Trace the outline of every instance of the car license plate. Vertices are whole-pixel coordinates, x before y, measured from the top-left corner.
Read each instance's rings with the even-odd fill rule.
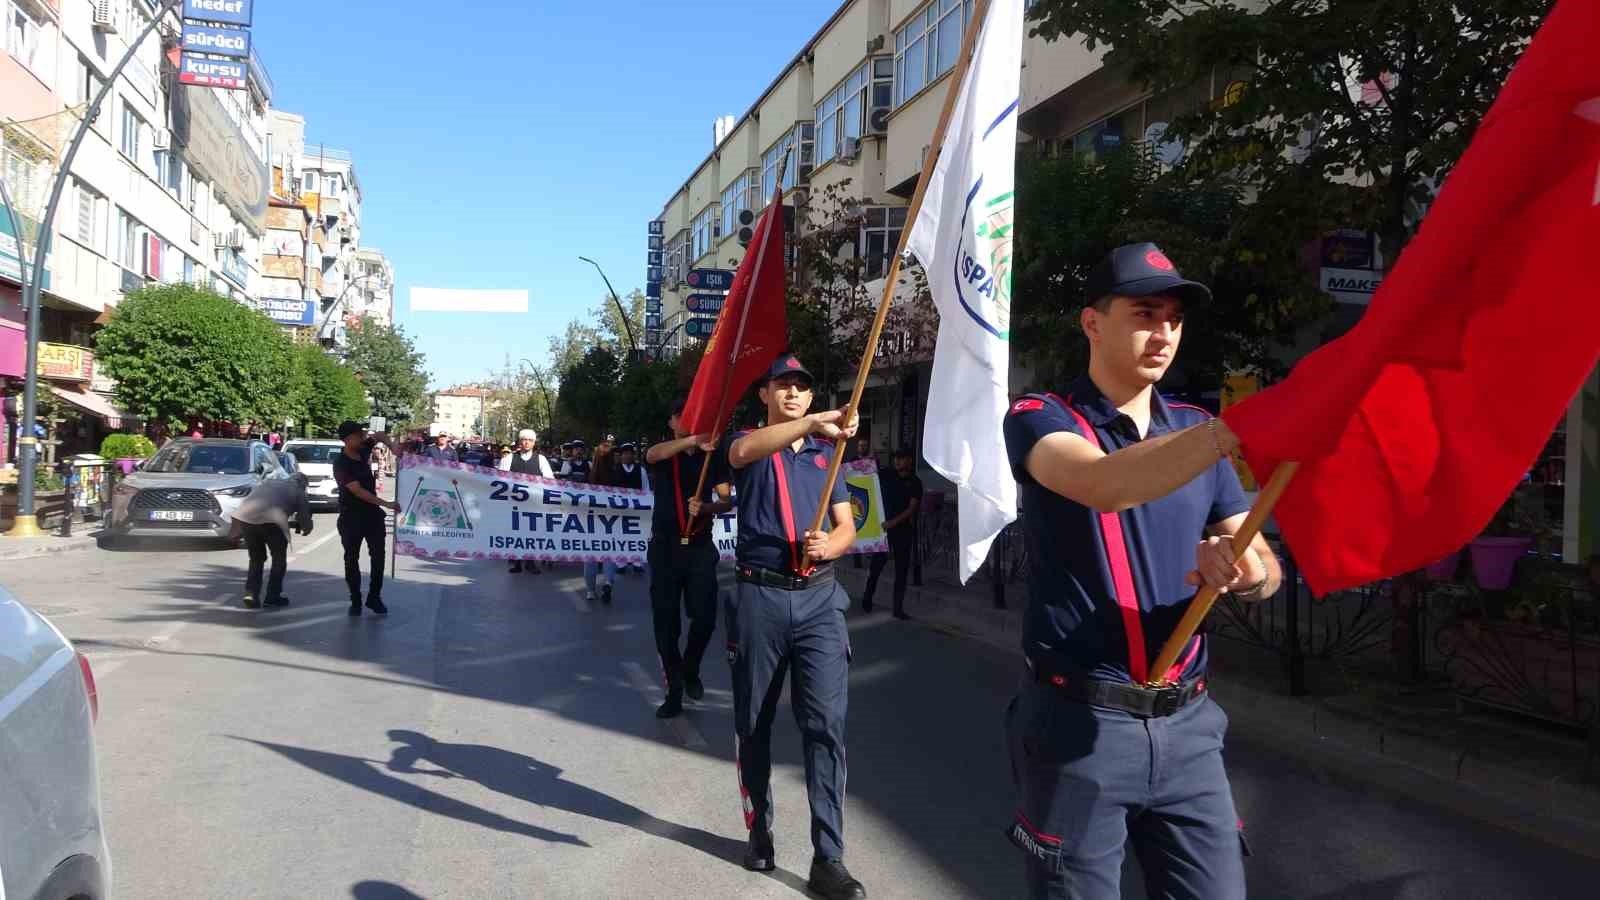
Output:
[[[165,510],[163,511],[154,511],[150,513],[150,519],[158,521],[193,521],[195,517],[194,511],[184,510]]]

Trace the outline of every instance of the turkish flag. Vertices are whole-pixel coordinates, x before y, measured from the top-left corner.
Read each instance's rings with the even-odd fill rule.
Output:
[[[1600,235],[1600,68],[1593,56],[1600,43],[1600,1],[1560,0],[1521,58],[1412,240],[1354,329],[1305,358],[1285,381],[1230,408],[1223,417],[1240,438],[1247,461],[1263,483],[1281,461],[1298,460],[1302,465],[1276,508],[1278,522],[1310,587],[1318,596],[1420,568],[1456,552],[1480,532],[1534,462],[1600,354],[1600,305],[1592,263]]]
[[[740,264],[703,355],[680,418],[688,434],[721,434],[740,395],[758,378],[763,376],[788,343],[786,316],[783,210],[781,187],[754,226],[752,239]]]

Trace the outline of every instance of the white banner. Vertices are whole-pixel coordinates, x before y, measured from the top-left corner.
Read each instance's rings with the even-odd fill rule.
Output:
[[[629,488],[590,485],[406,455],[397,477],[397,498],[401,505],[395,528],[396,552],[423,559],[490,560],[527,559],[563,562],[644,563],[651,534],[653,493]],[[887,549],[880,489],[874,462],[865,460],[843,466],[859,536],[851,553],[881,553]],[[716,518],[710,530],[722,560],[733,560],[737,536],[737,517],[731,512]]]

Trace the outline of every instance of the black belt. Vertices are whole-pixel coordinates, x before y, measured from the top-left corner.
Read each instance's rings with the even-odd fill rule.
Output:
[[[788,590],[800,590],[831,582],[834,576],[831,566],[814,571],[808,576],[800,576],[785,572],[741,564],[736,567],[736,575],[739,582]]]
[[[1150,688],[1127,683],[1088,678],[1081,675],[1069,675],[1038,664],[1030,659],[1028,665],[1033,678],[1037,683],[1050,686],[1070,700],[1119,710],[1143,718],[1158,718],[1172,715],[1204,695],[1208,689],[1203,677],[1184,684],[1158,688]]]

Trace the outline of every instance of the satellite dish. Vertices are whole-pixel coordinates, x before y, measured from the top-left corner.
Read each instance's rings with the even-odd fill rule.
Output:
[[[1178,140],[1162,140],[1168,128],[1168,123],[1158,121],[1150,125],[1144,133],[1144,141],[1152,148],[1155,159],[1165,166],[1175,166],[1181,159],[1185,149],[1183,143]]]

